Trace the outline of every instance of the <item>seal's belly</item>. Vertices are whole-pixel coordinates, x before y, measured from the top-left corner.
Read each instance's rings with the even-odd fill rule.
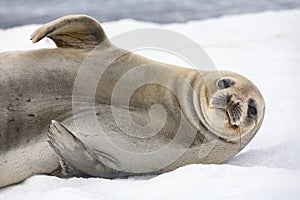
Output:
[[[52,119],[62,119],[69,115],[67,110],[71,110],[71,103],[67,104],[66,101],[60,101],[56,103],[50,99],[43,99],[35,97],[29,103],[27,98],[23,98],[13,99],[8,105],[2,102],[2,106],[12,108],[2,115],[0,126],[0,173],[1,171],[0,187],[12,183],[18,182],[34,174],[50,173],[59,167],[57,156],[47,142],[47,130]],[[24,92],[24,97],[26,97],[28,93]]]
[[[33,175],[38,174],[48,174],[52,172],[59,167],[59,164],[57,156],[49,146],[46,140],[46,133],[41,133],[42,136],[33,140],[29,140],[28,143],[19,144],[19,146],[6,151],[1,150],[0,155],[0,173],[1,171],[0,187],[19,182]]]

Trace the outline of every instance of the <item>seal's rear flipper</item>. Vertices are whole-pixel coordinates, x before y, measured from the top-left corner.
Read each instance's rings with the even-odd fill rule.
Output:
[[[107,39],[105,33],[99,23],[95,19],[85,15],[67,15],[69,16],[62,17],[46,24],[41,27],[32,34],[31,39],[33,43],[40,41],[43,37],[48,37],[52,39],[58,47],[69,48],[81,48],[79,49],[88,48],[93,48],[98,45],[102,42]]]
[[[67,164],[67,168],[70,167],[78,170],[91,176],[99,177],[112,178],[116,176],[117,173],[118,172],[106,166],[118,166],[118,161],[114,158],[104,153],[94,152],[87,147],[75,136],[66,128],[61,124],[53,120],[49,130],[48,135],[49,139],[48,141],[53,150],[59,155],[63,162]],[[65,166],[61,162],[63,171]],[[66,174],[71,174],[74,172],[69,172]]]

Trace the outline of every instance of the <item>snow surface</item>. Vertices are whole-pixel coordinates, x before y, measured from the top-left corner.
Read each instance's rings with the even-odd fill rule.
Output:
[[[154,199],[189,199],[193,200],[208,199],[299,199],[300,191],[300,137],[299,130],[300,126],[299,107],[300,91],[298,87],[300,83],[300,29],[299,24],[300,10],[288,10],[284,11],[239,15],[201,21],[192,21],[185,24],[177,24],[161,25],[130,20],[123,20],[115,22],[104,23],[103,26],[109,37],[130,30],[141,28],[157,27],[173,30],[188,36],[202,46],[215,63],[219,70],[230,70],[243,74],[254,82],[261,90],[265,98],[267,107],[265,119],[263,125],[258,133],[247,147],[238,155],[227,163],[220,165],[192,165],[183,167],[171,172],[152,177],[134,177],[127,179],[108,180],[99,178],[80,178],[62,179],[55,177],[40,175],[34,176],[19,184],[5,188],[0,189],[0,199],[70,199],[74,200],[107,199]],[[44,47],[54,47],[50,40],[44,40],[33,46],[29,40],[31,33],[39,26],[35,25],[0,30],[0,52],[21,49],[34,49]],[[152,54],[153,58],[172,63],[176,62],[171,57]]]

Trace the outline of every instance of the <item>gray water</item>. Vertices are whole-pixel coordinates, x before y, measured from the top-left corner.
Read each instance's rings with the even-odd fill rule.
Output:
[[[300,7],[300,0],[47,0],[0,0],[0,28],[7,28],[27,24],[38,23],[40,24],[64,15],[78,13],[88,14],[96,18],[101,22],[117,20],[125,18],[129,18],[139,20],[160,23],[185,22],[191,20],[196,20],[234,14],[243,13],[258,12],[268,10],[273,10],[292,9]]]

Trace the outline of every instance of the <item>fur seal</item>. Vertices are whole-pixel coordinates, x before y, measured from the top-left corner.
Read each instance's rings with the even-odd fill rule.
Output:
[[[184,68],[154,61],[117,47],[109,41],[99,23],[91,17],[83,15],[69,15],[46,24],[33,33],[31,42],[35,43],[46,37],[51,38],[59,48],[0,53],[0,69],[1,81],[0,88],[1,110],[0,129],[0,172],[6,172],[1,175],[0,188],[19,182],[34,174],[50,174],[64,177],[75,176],[91,176],[108,178],[125,177],[130,175],[163,173],[191,163],[222,163],[231,158],[247,145],[259,129],[263,121],[265,105],[263,97],[255,85],[243,76],[232,72],[204,71]],[[92,83],[97,83],[92,97],[89,92]],[[99,79],[98,72],[102,68],[104,72]],[[139,85],[132,94],[132,85]],[[147,84],[139,84],[146,80]]]

